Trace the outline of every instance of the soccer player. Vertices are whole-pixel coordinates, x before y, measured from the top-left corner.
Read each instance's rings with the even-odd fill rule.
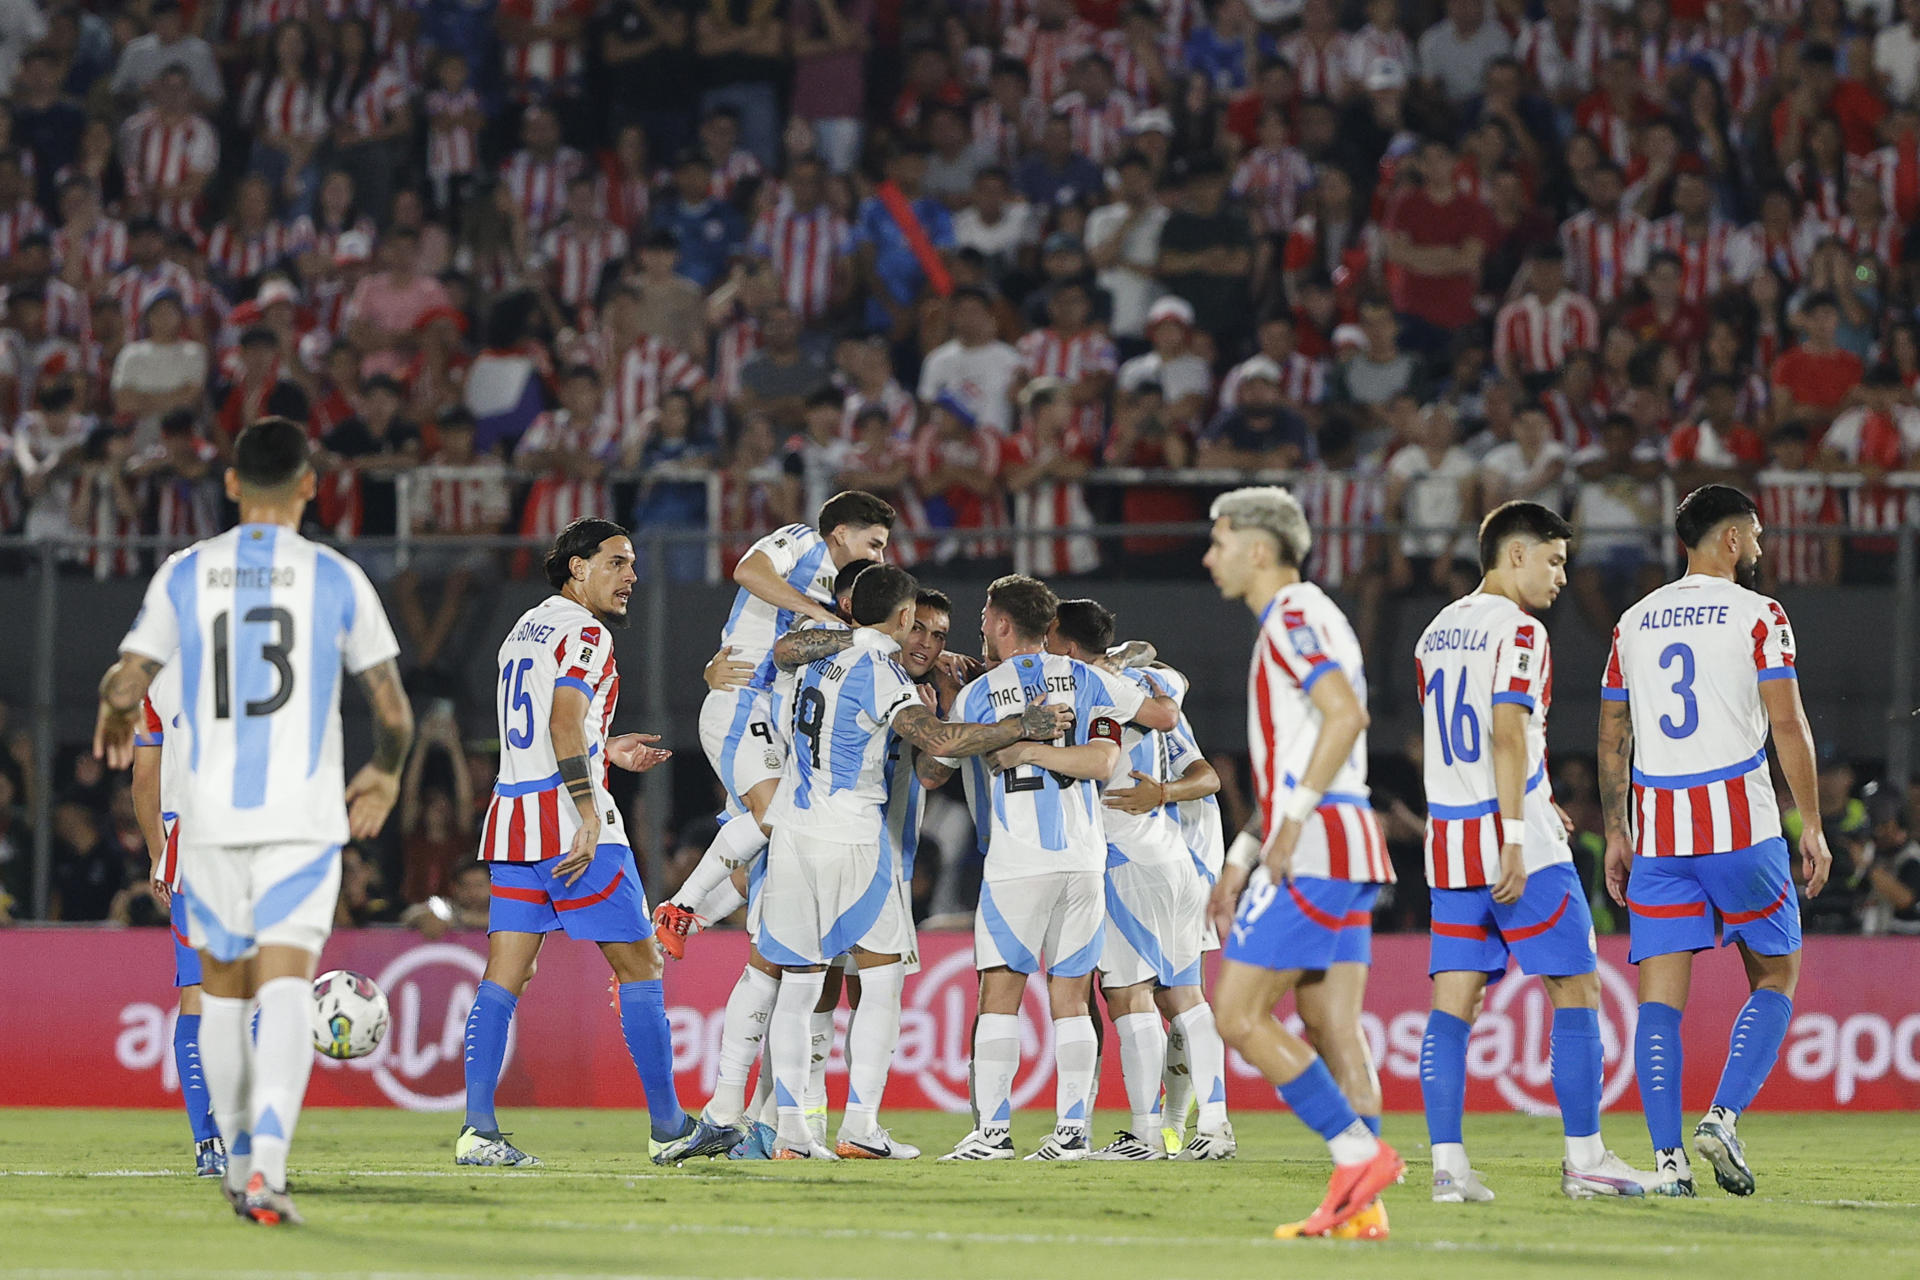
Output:
[[[544,571],[554,593],[521,616],[499,648],[498,722],[502,757],[478,852],[493,876],[487,965],[466,1025],[466,1117],[455,1143],[456,1164],[522,1166],[540,1163],[501,1135],[493,1106],[509,1028],[547,935],[557,930],[598,945],[616,977],[622,1034],[645,1092],[651,1127],[649,1150],[656,1165],[724,1153],[743,1138],[740,1130],[688,1117],[677,1101],[661,977],[663,960],[656,948],[630,842],[606,781],[609,764],[640,773],[669,758],[652,734],[607,735],[620,695],[612,632],[628,624],[635,556],[625,528],[591,516],[568,524],[545,557]]]
[[[1808,896],[1820,893],[1832,865],[1820,818],[1814,750],[1797,683],[1794,635],[1781,605],[1749,588],[1761,554],[1758,508],[1748,494],[1725,485],[1695,489],[1677,508],[1674,529],[1687,550],[1687,573],[1629,608],[1617,625],[1603,682],[1598,767],[1605,822],[1607,891],[1630,912],[1631,959],[1639,968],[1635,1071],[1656,1156],[1657,1194],[1693,1196],[1691,1165],[1681,1143],[1681,1021],[1696,952],[1713,948],[1718,918],[1721,945],[1738,943],[1752,993],[1734,1023],[1730,1048],[1710,1110],[1693,1131],[1693,1149],[1712,1164],[1719,1186],[1734,1195],[1751,1195],[1756,1185],[1734,1127],[1773,1067],[1790,1021],[1802,950],[1798,903],[1765,750],[1769,729],[1803,826],[1799,847]]]
[[[893,656],[915,625],[917,582],[903,570],[881,565],[861,573],[851,591],[852,645],[844,652],[813,663],[799,674],[794,700],[793,747],[770,815],[774,829],[763,885],[750,910],[756,948],[783,970],[769,1033],[779,1123],[775,1159],[839,1158],[810,1134],[805,1111],[811,1021],[822,990],[825,963],[850,950],[860,968],[863,1016],[873,1015],[877,1033],[852,1046],[848,1111],[838,1140],[879,1159],[892,1156],[894,1143],[874,1121],[897,1037],[904,954],[912,942],[911,915],[899,890],[898,856],[885,822],[889,741],[892,735],[943,759],[981,756],[1025,738],[1045,741],[1064,734],[1073,721],[1070,706],[1032,704],[1017,714],[978,725],[941,722]]]
[[[1552,1079],[1566,1134],[1561,1188],[1570,1198],[1641,1195],[1653,1176],[1634,1171],[1605,1147],[1599,1132],[1603,1057],[1598,1011],[1600,994],[1592,920],[1545,770],[1546,722],[1552,691],[1552,660],[1545,626],[1532,615],[1551,606],[1565,584],[1571,525],[1536,502],[1510,501],[1490,512],[1479,528],[1480,588],[1440,610],[1415,646],[1416,681],[1423,710],[1424,787],[1428,803],[1426,866],[1432,905],[1432,1005],[1419,1062],[1433,1162],[1432,1199],[1439,1204],[1494,1199],[1468,1163],[1462,1136],[1468,1037],[1487,985],[1504,975],[1511,955],[1528,975],[1540,976],[1555,1011],[1551,1036]]]
[[[313,1061],[310,1012],[315,961],[331,930],[345,839],[375,837],[395,802],[414,723],[395,663],[398,647],[379,600],[363,572],[344,556],[299,537],[297,524],[317,488],[304,427],[269,416],[240,433],[225,490],[240,507],[240,526],[174,554],[155,574],[142,608],[101,685],[94,750],[114,768],[130,765],[141,703],[161,665],[178,657],[186,756],[181,857],[190,938],[202,962],[201,1055],[213,1112],[230,1157],[222,1185],[237,1214],[266,1226],[303,1221],[286,1192],[287,1160]],[[346,784],[343,773],[339,697],[342,670],[361,682],[374,711],[374,758]],[[258,999],[257,1027],[249,1032],[248,1005]]]
[[[1090,1155],[1096,1160],[1150,1160],[1168,1157],[1159,1102],[1169,1040],[1161,1018],[1176,1024],[1192,1010],[1202,1010],[1205,1029],[1213,1030],[1201,985],[1201,937],[1194,921],[1204,916],[1207,889],[1198,878],[1173,805],[1212,795],[1219,787],[1218,775],[1203,761],[1176,778],[1169,762],[1168,734],[1131,725],[1124,728],[1115,772],[1106,780],[1103,819],[1107,842],[1105,935],[1099,970],[1101,990],[1114,1025],[1132,1121],[1108,1146]],[[1103,663],[1114,639],[1114,614],[1091,599],[1060,601],[1047,650],[1092,665]],[[1133,681],[1153,696],[1163,694],[1159,669],[1125,668],[1112,678]],[[1224,1130],[1223,1080],[1220,1118],[1208,1126],[1208,1141],[1231,1145],[1230,1130]],[[1213,1037],[1224,1070],[1224,1048],[1214,1032]]]
[[[745,689],[710,692],[702,706],[698,728],[703,748],[728,797],[720,832],[677,894],[654,912],[658,940],[671,956],[682,957],[687,934],[700,923],[727,917],[745,901],[730,879],[732,872],[757,860],[768,844],[764,821],[784,766],[791,709],[778,706],[773,690],[776,674],[770,649],[799,617],[836,625],[832,591],[838,571],[855,559],[882,561],[896,515],[889,503],[862,491],[846,491],[831,498],[821,506],[816,528],[790,524],[760,539],[739,562],[732,576],[740,588],[721,636],[722,647],[736,660],[753,664],[754,674]]]
[[[169,906],[174,943],[175,985],[179,998],[173,1041],[177,1073],[195,1145],[196,1174],[202,1177],[222,1177],[227,1164],[225,1149],[213,1116],[199,1049],[201,1014],[201,967],[199,955],[187,942],[188,917],[187,900],[181,888],[178,852],[178,826],[187,751],[184,745],[171,751],[164,751],[165,732],[180,721],[178,663],[168,662],[150,685],[142,707],[142,726],[134,740],[132,791],[136,815],[151,858],[153,891]]]
[[[1299,503],[1284,488],[1256,487],[1230,491],[1214,501],[1211,542],[1204,561],[1223,597],[1243,601],[1260,621],[1249,681],[1249,744],[1258,801],[1253,819],[1231,847],[1210,905],[1213,919],[1228,938],[1212,996],[1220,1034],[1271,1082],[1291,1109],[1327,1142],[1335,1166],[1325,1199],[1307,1219],[1275,1229],[1280,1238],[1329,1235],[1360,1219],[1348,1234],[1383,1240],[1388,1223],[1376,1196],[1405,1172],[1400,1155],[1377,1137],[1379,1094],[1371,1054],[1358,1023],[1370,954],[1370,914],[1380,886],[1393,876],[1366,789],[1366,688],[1359,645],[1346,618],[1326,594],[1301,576],[1312,537]],[[1314,1045],[1290,1033],[1271,1013],[1274,1007],[1290,990]]]
[[[1170,699],[1066,657],[1046,653],[1046,639],[1056,617],[1057,597],[1041,581],[1012,574],[991,583],[981,617],[986,659],[999,663],[961,690],[951,718],[958,723],[994,724],[1009,710],[1057,698],[1073,708],[1076,730],[1059,742],[1024,742],[972,762],[965,787],[986,857],[973,937],[980,990],[974,1040],[972,1098],[978,1126],[941,1160],[1012,1159],[1011,1095],[1020,1055],[1018,1012],[1028,975],[1046,969],[1056,1060],[1056,1128],[1029,1160],[1081,1160],[1089,1156],[1087,1108],[1097,1050],[1089,997],[1105,934],[1104,871],[1107,843],[1096,783],[1112,776],[1121,755],[1122,726],[1133,720],[1162,731],[1177,724],[1178,710]],[[939,785],[952,771],[942,760],[922,773],[928,787]]]

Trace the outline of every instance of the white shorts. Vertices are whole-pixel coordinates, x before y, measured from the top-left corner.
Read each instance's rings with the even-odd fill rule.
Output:
[[[914,942],[911,914],[905,908],[897,871],[890,859],[883,859],[879,845],[849,845],[776,828],[766,857],[764,878],[749,908],[748,926],[761,957],[784,967],[818,966],[857,947],[878,954],[905,954]]]
[[[341,845],[305,842],[246,846],[184,844],[180,851],[183,886],[188,890],[188,928],[191,945],[224,963],[253,956],[260,946],[288,946],[318,955],[331,933],[341,877]]]
[[[748,811],[744,798],[754,787],[768,780],[779,781],[787,754],[787,739],[772,711],[770,692],[761,688],[709,692],[702,705],[699,718],[699,738],[708,761],[727,792],[730,817]]]
[[[1076,977],[1088,975],[1100,964],[1105,922],[1104,875],[1103,871],[1061,871],[982,882],[974,933],[976,970],[1005,967],[1025,974],[1044,970],[1051,976]]]
[[[1204,913],[1205,901],[1200,891],[1203,884],[1194,873],[1191,863],[1126,863],[1107,869],[1105,886],[1106,912],[1104,951],[1100,965],[1103,988],[1120,988],[1151,981],[1162,987],[1190,986],[1200,984],[1200,938],[1194,919]]]
[[[917,945],[917,928],[913,921],[910,885],[903,881],[898,881],[897,886],[901,901],[901,914],[906,923],[906,946],[900,953],[904,974],[909,975],[917,974],[921,968]],[[851,952],[839,957],[838,966],[846,976],[858,976],[858,960]],[[896,954],[870,947],[880,954]]]

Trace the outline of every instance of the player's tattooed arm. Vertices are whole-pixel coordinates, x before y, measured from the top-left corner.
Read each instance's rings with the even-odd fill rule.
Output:
[[[596,853],[601,825],[591,781],[585,719],[590,704],[587,695],[569,685],[554,688],[548,729],[562,784],[577,810],[579,825],[571,841],[568,853],[555,868],[555,875],[570,887],[586,874]]]
[[[1624,906],[1627,880],[1631,861],[1631,845],[1628,827],[1631,767],[1632,735],[1629,702],[1622,700],[1603,700],[1600,709],[1597,751],[1598,788],[1605,834],[1605,876],[1608,892],[1617,904]]]
[[[375,744],[373,758],[354,775],[345,792],[351,833],[355,839],[371,839],[380,833],[399,795],[401,770],[413,742],[415,720],[394,660],[387,660],[363,671],[357,677],[374,711]]]
[[[895,732],[925,753],[950,759],[984,755],[1023,739],[1049,741],[1062,736],[1073,726],[1072,708],[1041,703],[1028,705],[1023,712],[991,724],[944,722],[922,704],[915,703],[898,714],[891,724]]]
[[[773,653],[776,666],[784,672],[793,672],[851,647],[852,631],[821,628],[808,628],[788,632],[775,643]]]
[[[144,655],[124,652],[104,675],[99,686],[99,701],[93,747],[95,755],[113,769],[125,769],[131,765],[136,724],[143,699],[162,664]]]

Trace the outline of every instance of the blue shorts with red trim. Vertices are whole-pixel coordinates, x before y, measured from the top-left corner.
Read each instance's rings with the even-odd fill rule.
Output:
[[[544,934],[563,929],[569,938],[594,942],[635,942],[652,935],[649,913],[631,848],[621,844],[601,844],[584,876],[571,886],[563,883],[555,873],[564,857],[526,863],[489,862],[492,884],[488,931]]]
[[[1243,895],[1223,953],[1226,959],[1274,971],[1292,970],[1321,971],[1335,963],[1371,963],[1371,914],[1380,890],[1379,884],[1299,876],[1276,886],[1262,869],[1256,871]]]
[[[1801,947],[1801,920],[1786,839],[1778,836],[1741,850],[1686,857],[1636,857],[1627,892],[1631,924],[1630,960],[1636,964],[1647,957],[1714,948],[1717,921],[1722,947],[1738,941],[1758,955],[1789,955]]]
[[[1495,981],[1507,970],[1510,957],[1517,959],[1523,973],[1533,976],[1564,977],[1594,972],[1598,968],[1594,928],[1584,889],[1571,863],[1558,863],[1529,874],[1520,900],[1504,905],[1494,901],[1491,888],[1431,889],[1432,929],[1429,972],[1482,972]]]
[[[174,947],[175,970],[174,987],[179,988],[201,985],[202,981],[201,957],[188,940],[187,892],[182,888],[171,891],[170,923]]]

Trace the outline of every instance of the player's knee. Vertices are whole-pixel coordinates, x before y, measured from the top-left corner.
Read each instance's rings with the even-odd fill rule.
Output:
[[[1559,976],[1545,976],[1542,980],[1552,1006],[1557,1009],[1598,1008],[1601,994],[1598,975],[1596,971],[1583,974]]]
[[[1253,1038],[1264,1015],[1260,1010],[1235,1003],[1231,1004],[1216,1004],[1214,1012],[1216,1027],[1224,1042],[1235,1049],[1240,1049]]]
[[[1752,991],[1771,991],[1791,999],[1795,993],[1800,970],[1801,953],[1798,949],[1788,954],[1776,956],[1755,955],[1751,984]]]

